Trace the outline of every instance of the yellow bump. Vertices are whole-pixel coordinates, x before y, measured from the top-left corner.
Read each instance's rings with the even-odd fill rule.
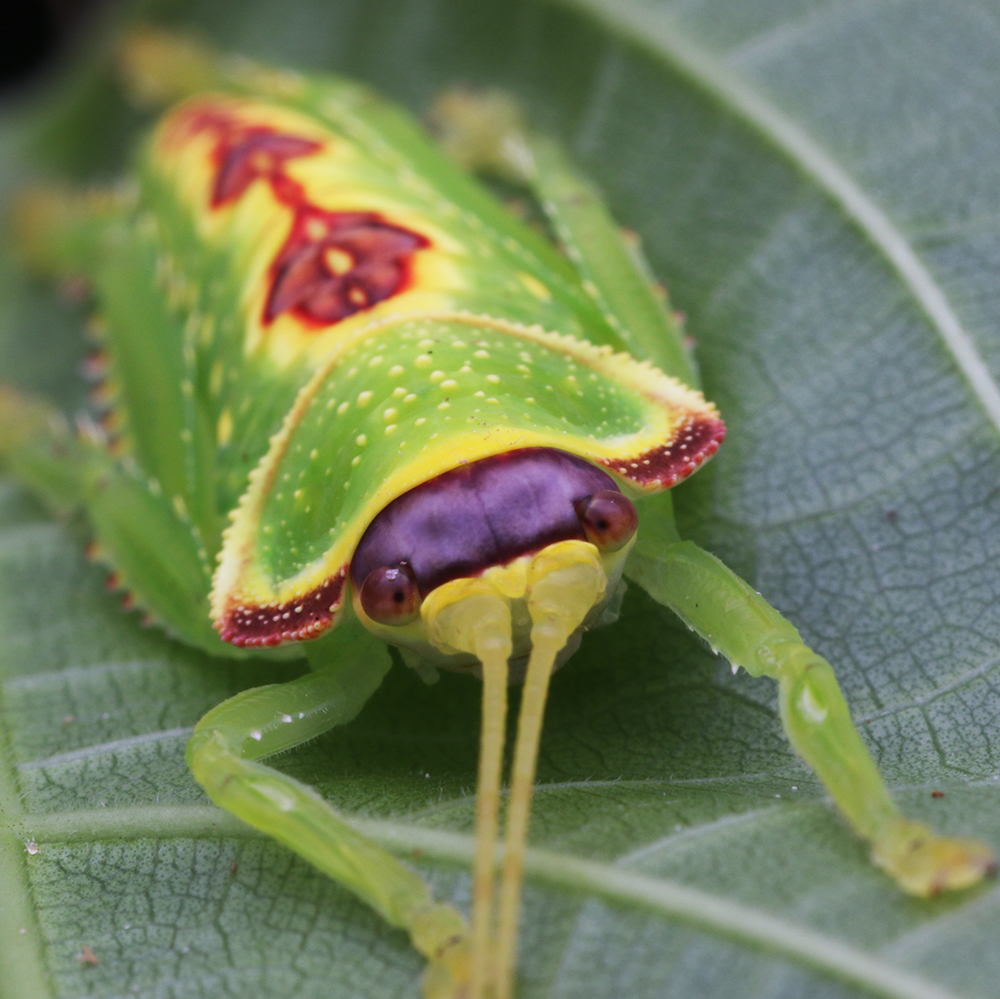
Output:
[[[408,393],[410,394],[405,395],[403,399],[403,403],[409,403],[416,400],[417,396],[413,393]]]
[[[391,377],[397,377],[402,374],[404,370],[403,366],[396,364],[389,369],[388,374]]]
[[[448,389],[457,387],[458,382],[453,379],[447,379],[442,381],[440,387],[444,389]]]
[[[495,374],[488,374],[486,377],[487,382],[491,384],[499,384],[501,380],[499,376]]]
[[[445,373],[440,370],[435,370],[429,375],[429,379],[432,383],[440,381],[445,377]]]
[[[353,458],[351,462],[352,467],[356,467],[360,462],[360,456],[358,455]]]
[[[337,411],[338,415],[343,415],[349,409],[350,404],[347,400],[339,405]]]
[[[436,408],[439,410],[444,410],[450,407],[450,402],[446,401],[442,401]]]
[[[480,390],[475,393],[474,394],[475,397],[485,397],[485,393],[484,392]]]
[[[516,366],[516,370],[526,374],[530,374],[531,370],[526,364],[520,364]]]
[[[419,417],[415,422],[416,427],[417,426],[422,426],[425,422],[426,424],[426,418],[424,417]]]
[[[385,435],[389,435],[393,433],[397,428],[397,424],[391,424],[386,427],[384,431]]]
[[[396,416],[398,411],[394,408],[390,407],[383,411],[383,417],[386,421],[390,421]]]
[[[313,448],[310,453],[310,459],[315,461],[319,454],[318,449]]]
[[[422,349],[427,349],[435,345],[436,341],[432,339],[424,339],[418,342],[418,347]]]
[[[217,440],[219,445],[226,445],[231,438],[233,429],[233,420],[230,408],[226,407],[220,414],[217,426]]]
[[[474,352],[473,356],[479,359],[486,359],[490,357],[490,355],[488,351],[481,349]]]
[[[490,404],[499,404],[499,400],[495,397],[491,397],[486,399],[486,402]]]
[[[456,348],[463,348],[467,347],[467,343],[459,339],[451,340],[451,345]]]
[[[472,368],[467,364],[466,364],[460,369],[459,373],[467,374],[472,372]]]
[[[428,354],[420,354],[415,357],[414,361],[414,365],[419,368],[428,367],[432,362],[432,357]]]
[[[356,444],[359,446],[365,446],[367,443],[367,436],[363,433],[356,436]]]
[[[369,361],[368,366],[372,368],[376,367],[382,364],[384,359],[381,355],[376,355]]]
[[[393,397],[399,398],[404,396],[407,394],[407,390],[403,387],[399,386],[392,392]]]
[[[357,405],[363,408],[369,403],[372,397],[372,392],[367,390],[360,392],[357,398]]]
[[[293,493],[293,498],[297,500],[301,498],[302,494],[302,489],[296,489]]]
[[[532,275],[525,272],[519,272],[518,276],[523,284],[529,292],[542,301],[550,301],[552,297],[550,290],[540,281]]]

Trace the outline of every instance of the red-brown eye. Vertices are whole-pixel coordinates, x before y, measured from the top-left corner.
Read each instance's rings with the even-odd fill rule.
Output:
[[[381,624],[401,626],[410,623],[418,616],[421,600],[416,580],[409,566],[403,563],[393,567],[379,567],[369,573],[361,589],[360,600],[365,613],[374,621]]]
[[[613,552],[624,546],[635,532],[638,522],[637,512],[632,502],[620,492],[613,490],[601,490],[578,501],[574,506],[587,540],[602,551]]]

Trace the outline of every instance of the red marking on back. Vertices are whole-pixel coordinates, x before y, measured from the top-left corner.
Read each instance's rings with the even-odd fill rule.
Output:
[[[699,415],[690,417],[677,431],[671,441],[639,456],[625,460],[619,459],[601,459],[599,463],[643,488],[657,487],[667,489],[689,476],[717,451],[725,436],[725,425],[718,416]]]
[[[320,143],[292,136],[276,133],[268,128],[248,128],[236,141],[223,139],[216,154],[219,161],[211,202],[215,208],[229,201],[234,201],[243,195],[251,183],[258,179],[267,179],[281,202],[286,200],[283,195],[300,194],[300,185],[294,185],[299,191],[286,190],[281,181],[288,181],[284,174],[284,165],[287,160],[315,153],[321,148]]]
[[[424,236],[386,221],[375,212],[329,212],[309,201],[301,184],[285,173],[288,160],[314,154],[323,147],[320,142],[281,132],[267,126],[248,125],[216,108],[190,110],[169,135],[173,142],[207,131],[218,138],[213,153],[216,171],[210,199],[211,208],[218,209],[239,200],[256,180],[267,181],[275,198],[293,212],[289,235],[270,268],[271,287],[265,302],[263,321],[266,326],[287,310],[293,312],[300,320],[325,327],[372,307],[406,289],[409,284],[411,255],[430,244]]]
[[[346,565],[309,593],[286,603],[261,605],[243,604],[229,610],[215,626],[222,640],[240,647],[271,647],[291,641],[306,641],[317,637],[332,625],[334,615],[341,602],[347,570]]]
[[[302,318],[324,325],[335,323],[397,294],[409,283],[409,259],[416,250],[429,244],[423,236],[385,222],[375,213],[344,213],[326,212],[311,206],[303,206],[296,214],[288,239],[272,265],[272,287],[265,306],[264,321],[269,323],[283,312],[292,310]]]

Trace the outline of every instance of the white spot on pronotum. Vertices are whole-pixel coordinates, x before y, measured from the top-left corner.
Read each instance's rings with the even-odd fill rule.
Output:
[[[810,686],[806,683],[803,687],[799,697],[799,707],[803,714],[811,721],[817,724],[823,722],[826,718],[828,713],[827,708],[818,702]]]
[[[256,741],[262,741],[262,731],[255,729],[250,731],[250,736]]]

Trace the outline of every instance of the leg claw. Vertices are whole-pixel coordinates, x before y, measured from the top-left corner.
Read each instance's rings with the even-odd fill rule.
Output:
[[[935,834],[924,824],[898,817],[883,828],[873,841],[872,860],[893,877],[904,891],[919,897],[933,897],[946,890],[958,890],[970,887],[997,870],[997,861],[989,847],[977,840],[945,837]]]

